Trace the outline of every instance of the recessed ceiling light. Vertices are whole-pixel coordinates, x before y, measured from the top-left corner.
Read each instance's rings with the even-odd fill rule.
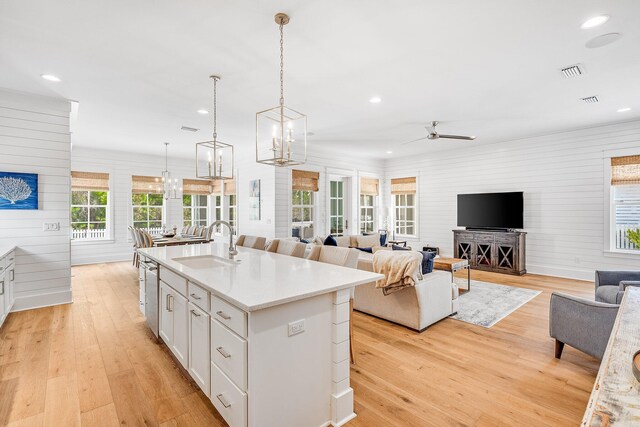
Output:
[[[615,42],[621,38],[623,34],[617,33],[607,33],[593,38],[589,40],[585,43],[585,47],[592,49],[593,48],[599,48],[610,44]]]
[[[204,115],[210,114],[209,113],[209,111],[205,109],[201,109],[197,110],[197,113]]]
[[[54,75],[48,74],[42,74],[41,77],[46,80],[54,82],[59,82],[61,81],[60,78]]]
[[[386,153],[387,154],[391,154],[394,153],[390,150],[387,150]]]
[[[632,109],[629,107],[623,107],[625,108],[621,108],[616,111],[620,113],[631,111],[630,110]]]
[[[610,16],[608,15],[601,15],[590,18],[581,25],[582,30],[583,29],[588,29],[596,27],[603,24],[609,20]]]
[[[373,96],[375,97],[370,98],[369,102],[372,103],[376,104],[381,102],[381,98],[377,96]]]

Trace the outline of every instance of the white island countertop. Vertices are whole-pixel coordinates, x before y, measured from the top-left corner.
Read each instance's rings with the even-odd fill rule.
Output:
[[[239,263],[233,264],[221,262],[206,268],[190,268],[174,259],[212,255],[228,259],[228,244],[220,242],[216,243],[139,249],[140,253],[199,285],[207,289],[213,294],[218,296],[246,311],[254,311],[371,282],[384,277],[380,274],[263,251],[241,247],[237,248],[238,254],[235,258]]]

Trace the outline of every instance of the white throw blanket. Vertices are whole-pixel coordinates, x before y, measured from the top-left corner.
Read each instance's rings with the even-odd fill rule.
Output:
[[[377,251],[373,257],[373,269],[375,273],[383,274],[386,278],[376,281],[376,288],[381,288],[385,295],[399,291],[405,288],[415,286],[416,281],[422,280],[421,266],[423,257],[419,252],[413,251]]]

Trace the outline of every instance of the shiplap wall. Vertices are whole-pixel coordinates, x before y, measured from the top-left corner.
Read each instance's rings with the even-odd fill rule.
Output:
[[[527,233],[527,268],[528,272],[593,280],[594,269],[640,269],[640,257],[636,255],[621,255],[604,252],[605,190],[603,152],[610,150],[635,148],[640,154],[640,121],[635,121],[488,145],[476,145],[466,142],[449,142],[455,149],[390,160],[386,165],[385,195],[388,191],[389,178],[404,176],[418,176],[419,236],[410,243],[416,247],[428,244],[438,246],[444,255],[453,254],[453,238],[452,229],[456,228],[456,195],[460,193],[525,191],[525,229]],[[385,204],[391,205],[387,195]]]
[[[0,89],[0,172],[38,173],[38,210],[0,210],[0,246],[17,246],[16,259],[16,301],[13,311],[71,302],[72,298],[71,287],[69,222],[69,199],[70,143],[69,120],[71,105],[67,100],[50,98]],[[44,222],[60,223],[60,231],[43,231]]]
[[[132,175],[160,176],[165,164],[164,156],[134,155],[130,153],[74,147],[72,153],[71,170],[93,172],[105,172],[110,174],[110,203],[111,239],[104,241],[71,241],[71,259],[73,265],[130,260],[132,256],[132,242],[127,228],[131,223],[131,181]],[[179,182],[184,178],[195,178],[195,163],[187,159],[173,158],[169,156],[169,169],[172,174],[172,178],[178,178]],[[180,231],[182,227],[182,198],[178,199],[169,199],[165,201],[165,216],[162,221],[169,227],[177,226]],[[158,152],[162,153],[164,149],[163,144],[158,144]],[[171,153],[171,145],[168,152]]]
[[[255,163],[255,152],[244,151],[240,155],[236,157],[236,188],[238,204],[238,230],[241,234],[261,236],[271,239],[275,237],[275,218],[276,168],[272,166]],[[261,213],[260,220],[249,220],[249,199],[250,181],[260,179],[261,191]]]

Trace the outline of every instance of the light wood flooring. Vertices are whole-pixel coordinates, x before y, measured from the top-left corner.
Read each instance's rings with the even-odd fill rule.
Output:
[[[541,425],[577,425],[582,417],[598,368],[598,361],[567,347],[560,362],[554,358],[553,340],[548,337],[548,305],[551,291],[558,290],[576,295],[593,296],[593,283],[531,275],[521,278],[473,271],[474,279],[541,290],[542,294],[491,328],[486,329],[449,319],[440,322],[420,334],[360,313],[355,313],[354,328],[357,364],[351,370],[358,417],[348,426]],[[127,262],[73,267],[73,304],[10,314],[0,332],[0,425],[15,426],[116,426],[120,425],[207,426],[226,425],[208,400],[178,369],[165,348],[151,340],[138,307],[137,271]]]

